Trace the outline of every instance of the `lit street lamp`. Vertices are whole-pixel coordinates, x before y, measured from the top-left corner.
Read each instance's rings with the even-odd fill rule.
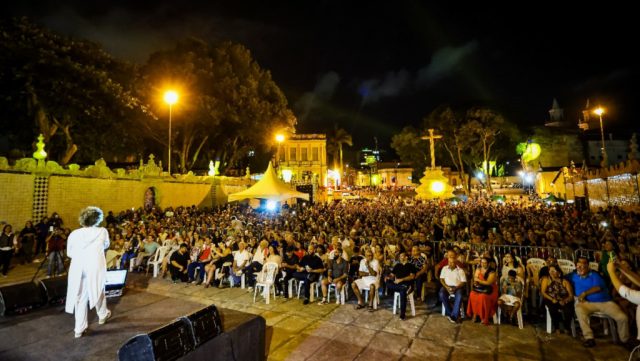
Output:
[[[168,146],[168,172],[171,176],[171,146],[172,140],[171,136],[172,120],[172,105],[176,103],[178,99],[178,93],[172,90],[169,90],[164,93],[164,100],[169,106],[169,130],[168,135],[169,133]]]
[[[602,145],[601,149],[602,155],[602,167],[606,167],[608,164],[608,160],[605,145],[604,135],[603,128],[602,115],[605,111],[603,107],[598,107],[598,108],[594,110],[594,113],[598,115],[600,124],[601,136]]]

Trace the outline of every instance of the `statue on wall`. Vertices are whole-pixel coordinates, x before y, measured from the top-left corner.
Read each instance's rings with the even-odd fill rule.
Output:
[[[155,206],[156,202],[156,194],[155,188],[151,187],[146,190],[144,198],[144,209],[146,210],[150,210]]]

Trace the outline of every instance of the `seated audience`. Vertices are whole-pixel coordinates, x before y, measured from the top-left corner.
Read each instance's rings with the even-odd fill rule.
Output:
[[[478,267],[474,274],[473,285],[469,298],[467,309],[467,315],[472,318],[475,322],[481,322],[485,325],[489,325],[489,319],[495,315],[497,307],[498,292],[496,271],[494,264],[491,259],[487,257],[483,257],[480,262],[480,267]]]

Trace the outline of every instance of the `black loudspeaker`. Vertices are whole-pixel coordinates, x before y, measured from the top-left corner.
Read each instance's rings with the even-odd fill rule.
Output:
[[[57,305],[64,304],[66,300],[67,286],[67,275],[46,279],[42,279],[40,282],[46,293],[48,303],[51,305]]]
[[[47,303],[46,293],[40,284],[29,282],[18,284],[2,287],[0,289],[0,315],[6,315],[23,314],[35,308],[41,307]]]
[[[194,349],[194,340],[190,325],[183,319],[177,319],[171,323],[148,333],[135,336],[127,341],[118,351],[118,359],[121,361],[168,361],[175,360],[183,356]]]
[[[220,315],[215,305],[211,305],[203,309],[195,312],[189,316],[181,317],[191,328],[194,339],[194,349],[217,336],[223,332]]]

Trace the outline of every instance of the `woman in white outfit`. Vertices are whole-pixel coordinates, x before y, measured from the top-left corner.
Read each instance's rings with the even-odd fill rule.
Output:
[[[104,289],[106,276],[106,269],[105,250],[109,248],[110,241],[107,230],[99,226],[103,218],[103,213],[98,207],[88,207],[80,212],[79,221],[82,228],[74,230],[69,236],[67,242],[67,256],[72,259],[68,274],[68,283],[66,303],[66,313],[75,313],[75,338],[81,337],[88,327],[88,312],[89,308],[95,308],[99,318],[99,324],[103,324],[111,317],[111,313],[107,308]]]

